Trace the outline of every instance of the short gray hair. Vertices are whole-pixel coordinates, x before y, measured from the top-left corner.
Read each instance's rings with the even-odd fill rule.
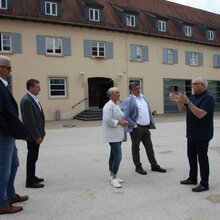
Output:
[[[0,55],[0,66],[7,67],[11,67],[11,59],[10,58],[3,55]]]
[[[110,99],[111,94],[118,92],[119,92],[119,89],[116,87],[113,87],[109,88],[107,92],[107,95]]]
[[[202,77],[198,77],[193,80],[195,80],[201,82],[203,85],[204,83],[204,85],[207,90],[208,86],[208,81]]]

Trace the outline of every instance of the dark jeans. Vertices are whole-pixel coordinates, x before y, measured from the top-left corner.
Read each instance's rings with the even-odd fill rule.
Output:
[[[112,143],[109,143],[109,144],[111,147],[110,151],[109,164],[109,171],[112,172],[113,175],[116,175],[118,171],[119,167],[122,157],[121,142],[116,142]]]
[[[140,161],[140,152],[139,154],[140,148],[140,142],[142,142],[145,148],[148,159],[152,167],[156,165],[157,165],[157,163],[155,157],[152,143],[151,139],[151,135],[150,131],[148,127],[144,127],[138,126],[137,127],[133,129],[134,130],[130,133],[132,144],[132,153],[133,161],[136,167],[138,168],[142,166],[141,162]]]
[[[200,185],[201,185],[205,187],[209,186],[209,166],[208,151],[209,141],[196,141],[188,139],[187,140],[187,153],[189,162],[190,170],[189,175],[189,179],[192,181],[197,181],[198,163],[199,161],[200,172],[201,180]]]
[[[28,183],[32,183],[34,181],[35,177],[36,163],[38,159],[39,153],[39,149],[40,145],[32,142],[27,142],[27,147],[28,151],[27,155],[26,172],[26,182]]]
[[[15,145],[15,140],[13,137],[4,135],[0,133],[0,208],[2,208],[8,205],[8,201],[15,197],[16,195],[14,186],[14,182],[17,170],[19,166],[19,161],[17,151],[17,149]]]

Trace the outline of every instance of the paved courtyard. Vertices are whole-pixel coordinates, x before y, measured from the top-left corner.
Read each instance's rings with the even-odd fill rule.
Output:
[[[11,215],[4,215],[0,216],[0,220],[162,220],[220,220],[220,174],[220,116],[215,117],[215,136],[210,145],[209,155],[210,163],[210,190],[205,192],[195,193],[191,191],[192,186],[185,186],[178,183],[188,176],[188,164],[186,154],[185,123],[184,115],[171,116],[165,117],[156,115],[157,129],[152,131],[152,137],[156,158],[159,164],[163,167],[167,169],[168,173],[162,173],[152,172],[142,145],[141,147],[141,160],[143,164],[143,168],[148,172],[146,176],[139,175],[134,170],[130,148],[131,144],[129,136],[127,142],[122,145],[123,153],[123,157],[118,175],[125,180],[122,189],[115,189],[109,184],[108,167],[109,146],[102,141],[102,136],[101,121],[91,122],[82,122],[74,120],[69,121],[47,122],[47,135],[45,141],[41,146],[40,157],[37,166],[37,176],[45,178],[45,188],[39,189],[28,189],[24,187],[25,183],[26,143],[22,141],[17,142],[20,160],[20,166],[16,180],[16,185],[17,193],[29,195],[30,199],[22,204],[24,208],[22,212]]]

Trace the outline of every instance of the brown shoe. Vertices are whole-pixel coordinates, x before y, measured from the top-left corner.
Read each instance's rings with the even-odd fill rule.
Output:
[[[21,206],[17,206],[9,205],[3,208],[0,208],[0,214],[11,214],[22,211],[23,209],[23,207]]]
[[[29,197],[27,195],[21,196],[17,194],[16,193],[16,197],[15,197],[8,202],[11,204],[19,202],[22,202],[28,200]]]

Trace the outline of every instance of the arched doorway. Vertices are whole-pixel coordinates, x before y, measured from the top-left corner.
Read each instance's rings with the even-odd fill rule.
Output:
[[[102,109],[104,105],[109,99],[106,94],[108,89],[113,86],[113,80],[110,78],[98,77],[94,77],[92,78],[88,78],[88,87],[89,107],[97,107],[101,109]]]

